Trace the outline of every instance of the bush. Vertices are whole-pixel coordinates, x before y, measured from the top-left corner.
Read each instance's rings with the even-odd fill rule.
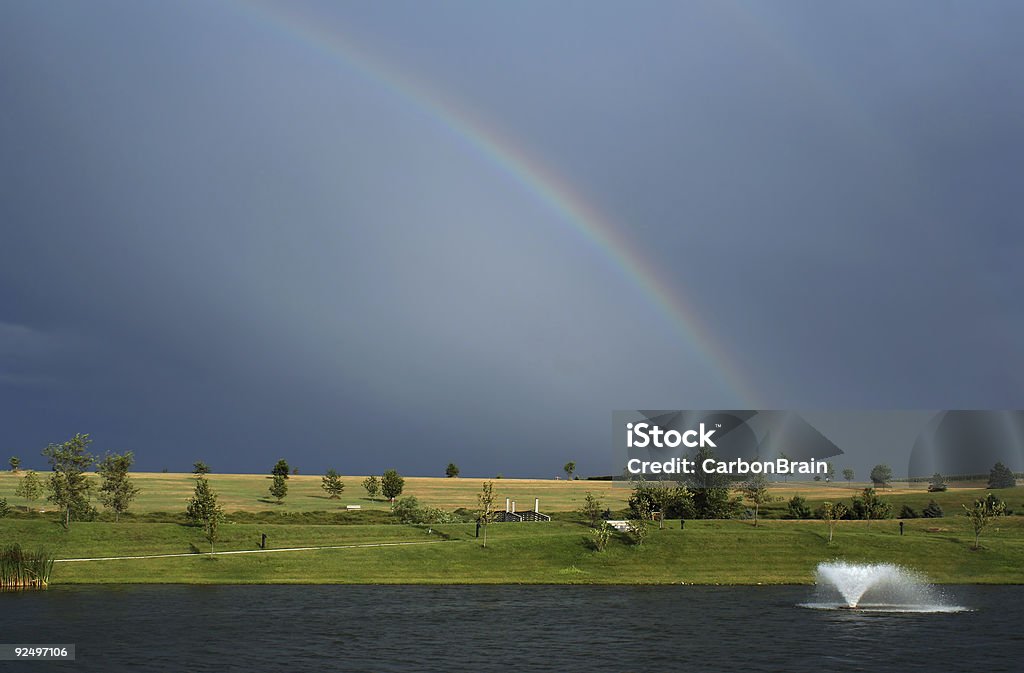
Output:
[[[944,516],[943,508],[934,500],[930,500],[927,506],[922,511],[922,516],[925,518],[940,518]]]
[[[612,534],[612,528],[605,520],[600,527],[593,530],[592,533],[592,539],[595,550],[599,552],[604,551],[610,541]]]
[[[874,488],[869,487],[864,489],[861,495],[853,498],[852,512],[855,519],[883,519],[890,518],[892,513],[892,508],[890,503],[884,500],[877,495]]]
[[[421,506],[416,496],[407,496],[396,501],[392,511],[402,524],[435,524],[458,523],[463,522],[463,518],[457,514],[436,508]]]
[[[792,519],[807,519],[811,517],[811,511],[804,498],[798,495],[794,495],[788,502],[787,518]]]
[[[906,504],[903,504],[899,512],[898,518],[903,519],[911,519],[918,518],[918,513],[910,506]]]
[[[9,515],[11,511],[11,508],[5,498],[0,498],[0,518],[3,518]]]

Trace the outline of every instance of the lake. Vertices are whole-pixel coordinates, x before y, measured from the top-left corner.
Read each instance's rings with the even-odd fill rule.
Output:
[[[1024,587],[952,586],[941,590],[969,611],[954,614],[870,613],[846,610],[816,610],[797,607],[813,595],[813,587],[575,586],[57,586],[41,592],[0,593],[0,643],[74,643],[78,649],[76,662],[2,662],[0,670],[129,672],[150,671],[636,671],[776,671],[818,673],[825,671],[1021,671],[1024,665]]]

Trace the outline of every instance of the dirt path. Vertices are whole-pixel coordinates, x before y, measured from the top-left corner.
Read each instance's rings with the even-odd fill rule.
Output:
[[[433,540],[418,542],[391,542],[325,546],[267,549],[185,553],[147,555],[131,556],[83,558],[55,559],[54,563],[140,559],[161,558],[190,557],[218,555],[256,554],[337,549],[384,547],[435,544],[446,542],[448,540]]]

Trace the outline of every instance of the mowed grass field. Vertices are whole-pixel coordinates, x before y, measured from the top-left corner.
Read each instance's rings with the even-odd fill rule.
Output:
[[[678,521],[667,521],[665,530],[652,529],[645,544],[636,547],[617,535],[602,553],[592,549],[588,527],[571,522],[491,524],[485,549],[475,537],[473,524],[425,527],[400,525],[285,525],[225,524],[217,550],[256,550],[261,532],[267,533],[270,548],[291,546],[435,542],[430,544],[215,556],[193,552],[209,549],[199,530],[178,524],[80,522],[67,531],[48,520],[0,520],[0,536],[30,547],[55,549],[59,558],[138,554],[185,553],[185,557],[112,560],[55,564],[51,583],[382,583],[540,583],[653,584],[676,583],[717,584],[811,583],[817,562],[838,559],[862,562],[893,562],[918,570],[939,583],[1024,583],[1024,518],[1003,518],[985,532],[982,550],[971,550],[973,537],[965,517],[909,521],[902,537],[894,520],[840,522],[832,545],[827,543],[827,526],[819,521],[767,521],[755,528],[749,521],[688,521],[682,530]]]

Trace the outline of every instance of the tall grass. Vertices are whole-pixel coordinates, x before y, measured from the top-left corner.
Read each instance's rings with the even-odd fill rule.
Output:
[[[22,549],[17,543],[0,550],[0,590],[25,589],[43,589],[47,586],[54,562],[54,557],[46,551],[29,552]]]

